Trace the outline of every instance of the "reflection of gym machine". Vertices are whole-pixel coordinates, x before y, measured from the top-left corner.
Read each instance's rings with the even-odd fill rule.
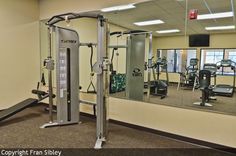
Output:
[[[211,100],[216,100],[215,93],[213,91],[214,87],[215,89],[216,83],[216,79],[217,73],[216,75],[217,69],[217,68],[216,64],[210,63],[206,63],[205,65],[204,63],[203,70],[207,70],[211,72],[211,78],[215,79],[214,80],[214,84],[209,87],[210,89],[209,88],[209,93],[207,97],[207,102]]]
[[[117,45],[110,45],[109,48],[112,49],[112,52],[110,64],[110,69],[111,73],[110,78],[110,93],[115,93],[123,91],[125,91],[126,83],[126,74],[118,72],[118,63],[119,49],[125,49],[128,47],[125,45],[118,45],[118,40],[121,36],[122,38],[122,32],[112,32],[111,34],[110,32],[110,37],[116,35],[117,39]],[[117,63],[116,70],[114,70],[114,67],[113,62],[115,54],[116,54],[117,58]]]
[[[151,81],[150,90],[150,94],[156,96],[161,96],[161,99],[165,98],[167,96],[168,90],[168,85],[169,81],[167,69],[167,60],[164,58],[158,58],[157,60],[152,67],[154,81]],[[165,69],[166,78],[166,82],[165,82],[162,80],[160,80],[160,69],[161,67],[164,71]],[[156,69],[156,74],[155,72]]]
[[[186,67],[186,71],[184,72],[180,72],[179,74],[180,76],[177,89],[178,91],[180,87],[190,88],[194,91],[196,87],[197,89],[198,83],[198,60],[197,58],[193,58],[191,59],[190,60],[190,66]]]
[[[120,49],[118,48],[126,48],[126,86],[125,90],[127,98],[137,100],[143,100],[144,73],[145,63],[145,54],[147,43],[146,41],[148,40],[149,45],[149,52],[148,50],[149,55],[148,56],[150,60],[152,57],[152,33],[144,31],[134,30],[132,31],[118,32],[114,32],[110,34],[113,35],[127,35],[127,43],[126,45],[122,45],[108,46],[114,50],[114,48]],[[148,68],[148,78],[150,82],[151,68]],[[148,90],[148,99],[150,94]],[[148,66],[151,67],[151,64]]]
[[[199,72],[199,87],[202,93],[201,102],[195,102],[194,105],[206,106],[211,107],[212,105],[208,103],[208,102],[212,100],[216,100],[215,94],[214,91],[213,91],[216,85],[216,76],[217,68],[216,64],[208,63],[206,64],[204,64],[203,68],[204,69]],[[214,78],[214,83],[212,86],[211,79]]]
[[[66,125],[71,124],[75,124],[79,122],[79,104],[84,103],[93,105],[95,104],[91,102],[85,101],[79,99],[79,46],[89,46],[89,43],[80,43],[79,36],[76,31],[69,29],[59,27],[54,25],[61,21],[69,21],[74,19],[83,18],[94,18],[98,20],[98,32],[97,55],[97,61],[93,67],[93,71],[97,74],[97,99],[96,103],[97,109],[97,141],[94,148],[101,148],[102,144],[105,140],[106,134],[106,125],[107,119],[106,115],[107,113],[106,109],[108,93],[108,70],[109,66],[108,53],[108,35],[107,24],[106,20],[101,15],[84,13],[78,14],[73,13],[65,14],[54,16],[47,22],[49,33],[49,55],[45,62],[46,62],[46,67],[48,70],[49,96],[49,111],[50,121],[46,124],[41,127],[44,128],[54,126]],[[57,120],[53,120],[53,113],[52,115],[53,107],[53,93],[52,72],[54,69],[54,61],[52,58],[52,43],[56,43],[56,61],[56,90],[57,116]],[[56,42],[53,42],[53,37],[55,33]]]
[[[221,61],[217,63],[217,67],[218,69],[222,68],[222,72],[223,72],[223,68],[231,68],[232,71],[233,69],[233,80],[232,85],[221,84],[217,84],[213,90],[213,92],[217,95],[228,96],[232,97],[234,93],[235,87],[236,71],[236,63],[231,60],[227,59],[228,60],[221,60]]]
[[[206,106],[211,107],[212,105],[208,103],[207,103],[210,99],[209,100],[210,95],[210,92],[212,92],[211,80],[211,76],[212,74],[210,70],[201,70],[199,73],[199,87],[202,93],[201,102],[195,102],[194,105]]]

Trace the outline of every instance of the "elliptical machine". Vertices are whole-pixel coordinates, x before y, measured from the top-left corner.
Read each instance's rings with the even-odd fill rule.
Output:
[[[151,83],[150,88],[150,94],[156,96],[161,96],[161,99],[165,98],[167,96],[168,90],[168,85],[169,81],[167,69],[167,62],[166,58],[158,58],[156,62],[153,64],[152,69],[154,81],[149,82]],[[164,69],[166,73],[166,82],[162,80],[160,80],[160,68]],[[156,73],[155,71],[156,69]]]
[[[196,58],[191,58],[190,61],[190,66],[186,67],[186,71],[184,72],[179,72],[180,76],[177,89],[178,91],[180,87],[191,88],[193,92],[194,91],[196,87],[197,88],[199,83],[198,80],[198,74],[197,76],[198,70],[198,59]]]

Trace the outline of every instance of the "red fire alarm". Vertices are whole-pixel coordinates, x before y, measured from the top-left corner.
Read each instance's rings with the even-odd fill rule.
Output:
[[[196,9],[191,9],[189,12],[189,19],[192,20],[197,19],[198,14],[198,10]]]

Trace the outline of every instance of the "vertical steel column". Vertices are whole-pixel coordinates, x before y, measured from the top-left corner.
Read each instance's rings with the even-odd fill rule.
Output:
[[[50,123],[53,122],[53,86],[52,82],[53,84],[52,77],[52,71],[54,67],[53,68],[54,64],[52,58],[52,39],[53,27],[48,27],[48,34],[49,46],[48,44],[49,48],[49,52],[48,59],[49,66],[47,66],[48,72],[48,80],[49,96],[49,121]]]
[[[149,45],[148,60],[148,87],[147,98],[149,101],[150,97],[150,91],[151,79],[152,61],[153,54],[152,39],[152,33],[150,33],[148,34],[149,40]],[[155,74],[154,72],[153,74]]]
[[[108,48],[109,38],[108,36],[109,34],[107,22],[102,18],[98,18],[98,40],[97,51],[98,49],[97,56],[97,62],[101,71],[102,72],[97,74],[97,131],[96,129],[97,136],[97,140],[94,148],[97,149],[101,149],[102,147],[102,143],[106,141],[107,129],[107,109],[109,90],[109,73],[108,67],[109,63],[107,62],[109,58],[108,57]]]

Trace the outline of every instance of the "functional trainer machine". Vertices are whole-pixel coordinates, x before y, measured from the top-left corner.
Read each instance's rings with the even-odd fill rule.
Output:
[[[82,103],[90,104],[94,105],[94,103],[80,100],[79,97],[79,46],[90,46],[90,43],[80,43],[79,35],[76,31],[56,26],[57,23],[63,21],[69,21],[74,19],[85,18],[92,18],[97,19],[98,23],[97,26],[98,30],[97,57],[97,62],[93,65],[93,70],[97,75],[97,100],[96,104],[97,108],[97,140],[95,146],[98,149],[102,147],[102,143],[106,140],[107,114],[107,98],[109,93],[108,88],[109,88],[108,84],[109,80],[108,75],[109,64],[108,55],[108,37],[109,33],[106,19],[102,15],[96,14],[82,13],[80,14],[72,13],[63,14],[54,16],[45,24],[48,26],[49,46],[49,53],[48,57],[45,61],[46,69],[48,69],[49,101],[49,123],[43,125],[41,128],[44,128],[54,126],[58,126],[71,124],[75,124],[79,122],[79,104]],[[56,90],[57,116],[57,120],[53,120],[53,90],[52,73],[54,69],[54,62],[56,63]],[[52,50],[53,38],[55,34],[56,46],[56,59],[55,62],[52,58]]]
[[[227,96],[232,97],[234,93],[235,88],[236,72],[236,63],[229,59],[224,59],[217,63],[217,67],[218,69],[223,68],[231,68],[232,71],[233,69],[233,80],[232,85],[221,84],[217,84],[213,90],[213,92],[217,95]]]

